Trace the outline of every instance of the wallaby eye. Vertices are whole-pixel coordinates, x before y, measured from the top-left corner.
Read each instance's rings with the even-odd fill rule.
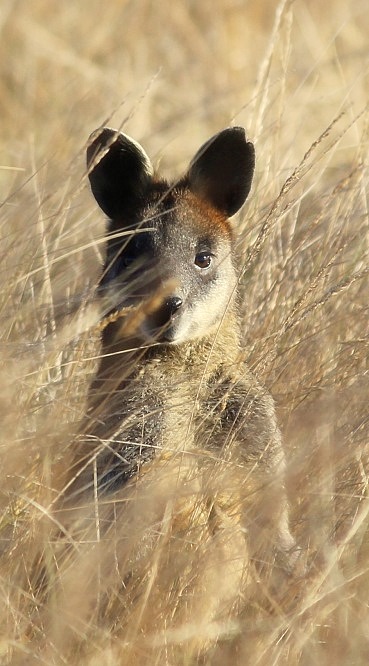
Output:
[[[201,269],[205,269],[210,267],[213,255],[209,252],[207,251],[203,251],[196,254],[195,261],[195,265],[199,267]]]
[[[120,266],[121,270],[129,268],[134,262],[134,261],[138,258],[131,254],[123,254],[121,258],[120,259]]]
[[[142,242],[142,238],[136,236],[129,242],[128,242],[121,252],[117,260],[119,265],[119,269],[120,271],[128,269],[134,267],[134,264],[141,260],[145,251],[145,247]]]

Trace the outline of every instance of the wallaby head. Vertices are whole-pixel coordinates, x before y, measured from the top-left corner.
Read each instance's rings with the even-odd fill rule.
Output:
[[[149,312],[140,326],[139,336],[142,341],[176,344],[209,335],[219,324],[228,306],[233,300],[237,277],[232,258],[233,233],[229,220],[244,203],[250,190],[255,161],[253,144],[246,140],[244,129],[239,127],[224,129],[203,145],[193,158],[185,175],[175,183],[169,183],[155,175],[150,159],[140,145],[128,136],[110,128],[99,129],[91,135],[87,152],[87,159],[91,188],[97,202],[109,219],[107,257],[100,288],[106,293],[113,293],[117,309],[148,298],[162,289],[163,297],[156,308]]]

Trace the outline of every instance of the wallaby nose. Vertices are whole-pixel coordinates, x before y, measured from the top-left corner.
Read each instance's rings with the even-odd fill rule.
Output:
[[[171,317],[182,305],[182,300],[179,296],[175,296],[170,298],[164,303]]]
[[[153,318],[154,323],[155,327],[159,328],[163,328],[169,324],[171,319],[175,313],[179,310],[183,303],[181,298],[177,296],[172,297],[168,298],[163,302],[161,306],[156,312]]]

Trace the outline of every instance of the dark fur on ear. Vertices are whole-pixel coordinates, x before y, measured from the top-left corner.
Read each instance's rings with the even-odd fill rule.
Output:
[[[240,127],[226,128],[206,142],[196,154],[191,163],[185,180],[190,190],[228,217],[234,215],[244,203],[249,193],[253,176],[255,163],[255,153],[253,143],[246,141],[245,130]]]
[[[96,131],[90,135],[87,151],[87,165],[89,170],[88,174],[92,191],[98,204],[107,216],[112,219],[117,218],[122,219],[143,200],[152,180],[153,169],[150,161],[146,153],[138,143],[126,135],[113,129],[103,128]]]

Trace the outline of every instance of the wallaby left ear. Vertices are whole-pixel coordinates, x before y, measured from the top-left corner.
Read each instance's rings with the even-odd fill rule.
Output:
[[[241,208],[249,193],[253,176],[255,163],[255,153],[253,144],[246,140],[245,130],[240,127],[232,127],[224,130],[217,134],[205,143],[196,154],[191,163],[186,178],[189,189],[228,217],[232,216]]]

